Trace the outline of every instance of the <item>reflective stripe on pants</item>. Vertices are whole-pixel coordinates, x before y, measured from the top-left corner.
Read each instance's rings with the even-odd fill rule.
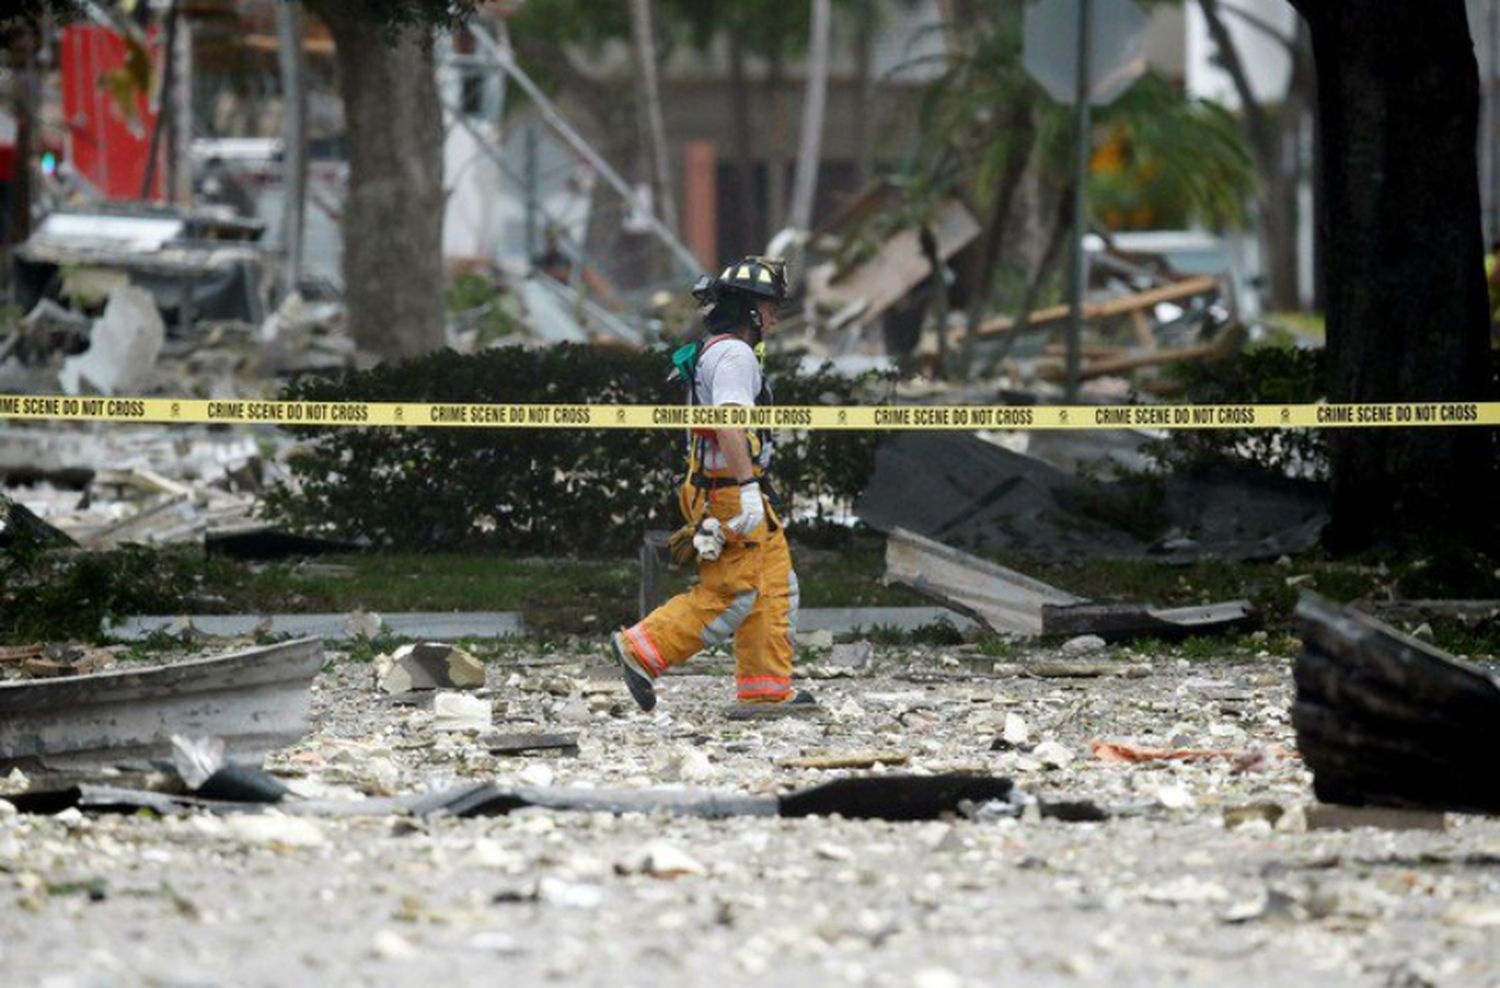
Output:
[[[731,540],[718,560],[699,562],[699,581],[692,589],[668,601],[626,632],[626,640],[636,657],[656,675],[687,660],[702,649],[734,638],[738,698],[743,702],[778,702],[790,696],[798,588],[784,531],[778,521],[774,532],[766,523],[744,538]],[[739,513],[739,489],[723,488],[703,494],[713,515],[725,522]],[[697,491],[685,484],[682,499],[685,516]]]

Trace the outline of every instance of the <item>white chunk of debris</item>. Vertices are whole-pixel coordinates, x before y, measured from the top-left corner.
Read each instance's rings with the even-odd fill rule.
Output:
[[[87,392],[110,395],[143,391],[149,382],[165,339],[165,327],[151,294],[129,285],[120,285],[111,290],[104,313],[91,329],[89,350],[65,360],[59,377],[64,393],[75,396]]]
[[[286,848],[299,847],[317,847],[325,844],[325,836],[319,825],[311,819],[287,816],[272,812],[257,815],[249,814],[230,816],[224,822],[225,835],[243,843],[261,846]]]
[[[440,732],[478,732],[492,727],[492,708],[489,700],[455,692],[438,692],[434,698],[434,717],[432,723],[433,730]]]
[[[396,694],[425,689],[471,689],[485,686],[485,666],[479,659],[463,649],[443,643],[429,642],[402,646],[391,653],[377,656],[375,666],[377,686],[388,694]]]

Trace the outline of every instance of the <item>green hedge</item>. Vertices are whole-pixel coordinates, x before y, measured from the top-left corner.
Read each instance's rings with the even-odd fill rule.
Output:
[[[680,431],[419,429],[298,427],[295,433],[309,442],[289,460],[296,484],[270,493],[268,514],[299,529],[398,549],[614,556],[634,551],[644,531],[678,525],[674,491],[682,471],[684,438]],[[348,374],[336,380],[302,379],[283,390],[285,400],[530,404],[534,403],[660,404],[684,401],[680,387],[665,382],[671,365],[665,349],[641,352],[609,347],[564,345],[546,349],[499,348],[467,356],[445,351],[405,364]],[[877,434],[780,433],[772,474],[782,495],[802,501],[852,501],[872,472]],[[848,404],[884,399],[879,379],[849,380],[824,370],[810,377],[791,373],[787,362],[773,359],[769,368],[779,404]]]
[[[1184,401],[1197,404],[1280,403],[1308,403],[1318,401],[1326,392],[1324,350],[1265,347],[1246,351],[1226,361],[1172,365],[1167,372],[1185,386]],[[1281,430],[1207,429],[1177,431],[1167,438],[1148,443],[1146,451],[1164,470],[1191,472],[1227,462],[1247,462],[1277,475],[1291,470],[1300,475],[1322,479],[1327,477],[1328,464],[1325,432],[1317,429]]]

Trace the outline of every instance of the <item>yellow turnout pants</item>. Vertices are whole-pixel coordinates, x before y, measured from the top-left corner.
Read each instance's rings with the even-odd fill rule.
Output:
[[[789,698],[799,592],[784,530],[768,506],[767,522],[743,537],[725,531],[730,540],[717,560],[699,560],[699,581],[692,589],[669,600],[623,634],[629,649],[654,677],[705,649],[734,639],[738,700],[744,703],[775,703]],[[695,497],[707,500],[699,507],[725,523],[739,513],[739,489],[733,486],[704,491],[684,483],[679,495],[683,514],[692,523]]]

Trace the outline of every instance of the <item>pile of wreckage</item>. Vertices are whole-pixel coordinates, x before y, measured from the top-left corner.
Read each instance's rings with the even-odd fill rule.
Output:
[[[42,220],[33,236],[13,252],[13,301],[23,315],[14,326],[0,328],[0,392],[227,398],[272,396],[282,378],[372,366],[375,359],[359,350],[348,329],[336,288],[306,279],[278,295],[277,251],[262,242],[263,223],[167,206],[115,206],[55,211]],[[485,346],[601,342],[640,348],[645,343],[644,329],[589,298],[577,287],[537,272],[496,271],[487,272],[496,297],[473,311],[456,313],[449,327],[450,343],[463,353]],[[475,326],[493,306],[504,304],[512,334],[482,341]]]
[[[287,479],[280,455],[291,446],[289,440],[271,431],[259,436],[205,427],[159,428],[114,426],[104,429],[9,426],[0,432],[0,503],[13,503],[33,514],[62,544],[87,550],[111,550],[128,544],[201,546],[208,552],[244,558],[278,558],[288,552],[326,551],[327,542],[285,534],[256,514],[261,492]]]
[[[1060,339],[1071,309],[1065,304],[975,319],[958,304],[937,304],[938,286],[956,302],[971,303],[962,276],[971,267],[967,256],[977,249],[981,228],[969,209],[956,198],[939,203],[929,224],[933,252],[945,266],[938,280],[918,229],[910,225],[870,235],[886,223],[901,192],[889,183],[876,183],[855,197],[811,235],[815,260],[806,279],[815,329],[802,342],[814,356],[854,370],[881,364],[932,374],[943,351],[954,355],[964,348],[972,325],[974,353],[986,376],[1001,376],[1032,394],[1056,394],[1065,371],[1065,351]],[[1220,360],[1235,354],[1245,340],[1224,249],[1214,237],[1197,233],[1155,232],[1088,238],[1090,288],[1082,310],[1085,325],[1080,368],[1085,395],[1118,396],[1127,392],[1167,393],[1175,386],[1156,374],[1166,364]],[[940,331],[935,321],[946,315],[947,324]]]
[[[359,354],[344,328],[341,303],[292,291],[274,311],[269,304],[277,273],[275,251],[262,243],[263,223],[170,207],[122,206],[59,210],[42,219],[33,235],[13,252],[13,301],[23,315],[0,341],[0,389],[10,393],[207,397],[264,397],[276,389],[278,377],[314,372],[333,372],[356,366]]]

